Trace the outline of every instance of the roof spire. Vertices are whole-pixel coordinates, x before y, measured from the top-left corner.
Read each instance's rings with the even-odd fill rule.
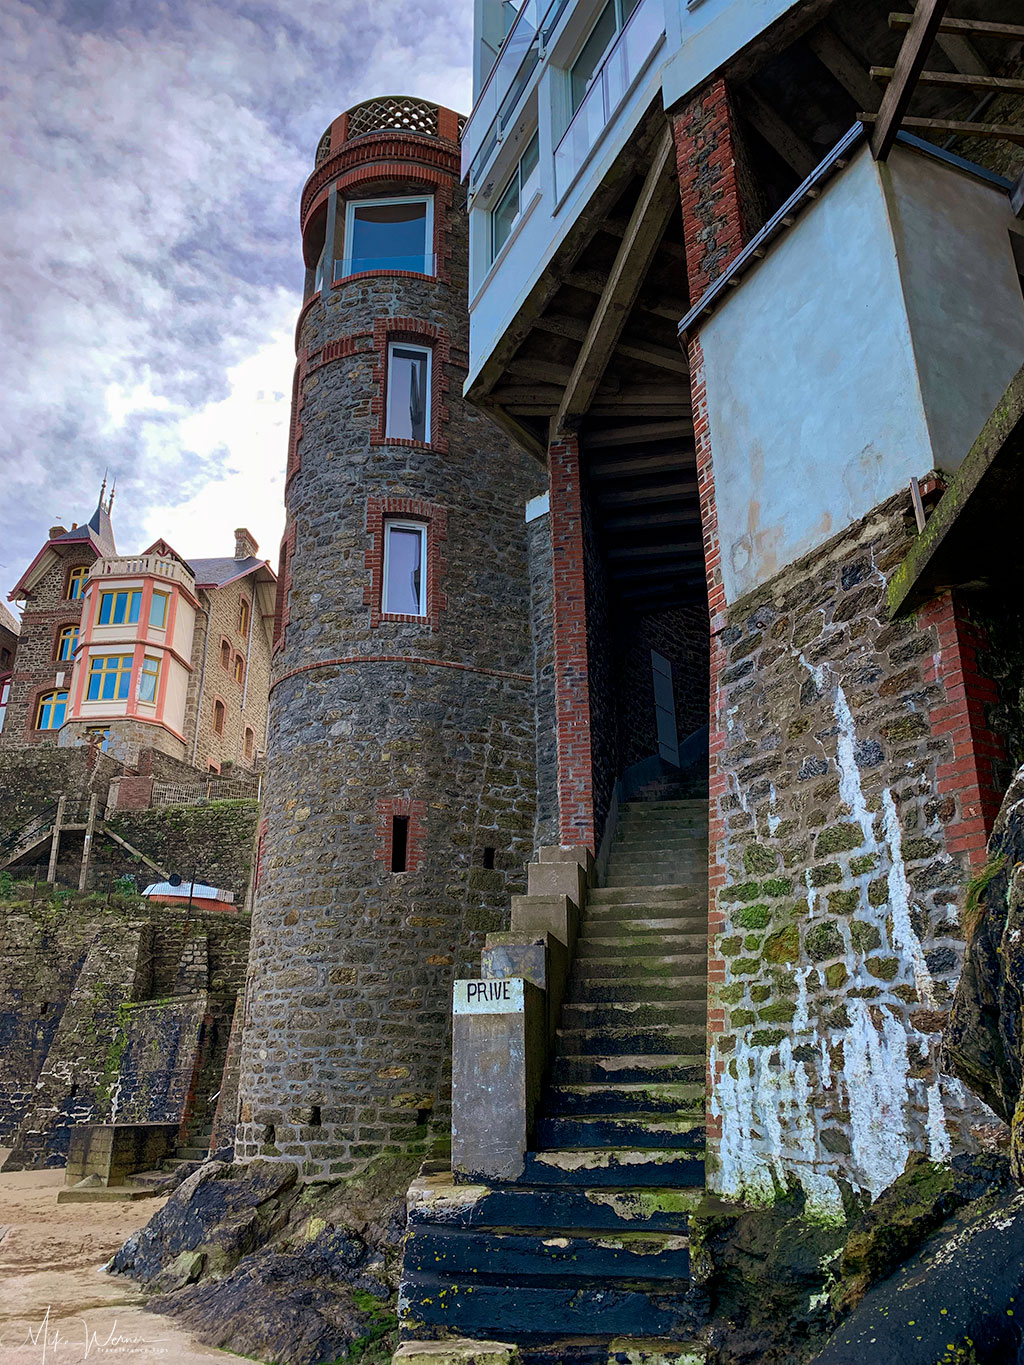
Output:
[[[107,505],[107,512],[109,516],[112,507],[116,491],[116,473],[112,482],[110,493]]]

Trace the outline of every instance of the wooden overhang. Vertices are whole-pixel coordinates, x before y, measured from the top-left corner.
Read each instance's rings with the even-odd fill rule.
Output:
[[[945,589],[1011,588],[1020,583],[1024,564],[1024,540],[1020,526],[1020,498],[1024,465],[1024,370],[1022,366],[1000,401],[904,560],[891,578],[886,595],[890,617],[907,613]]]

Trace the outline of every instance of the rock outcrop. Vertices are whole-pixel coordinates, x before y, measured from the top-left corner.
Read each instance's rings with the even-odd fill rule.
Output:
[[[1017,1182],[1024,1180],[1024,1111],[1021,1107],[1021,1087],[1024,1071],[1022,1009],[1024,1002],[1024,770],[1019,768],[1008,790],[989,841],[987,863],[968,888],[962,919],[967,949],[945,1037],[945,1050],[949,1068],[1011,1127],[1011,1165]]]

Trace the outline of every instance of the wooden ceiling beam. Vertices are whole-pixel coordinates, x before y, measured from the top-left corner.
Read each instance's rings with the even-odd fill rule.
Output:
[[[601,294],[556,417],[555,428],[558,432],[575,430],[595,395],[672,213],[676,211],[678,193],[670,172],[676,163],[672,131],[666,127],[659,143],[604,289]]]
[[[988,37],[1004,39],[1012,41],[1024,41],[1024,25],[1018,25],[970,19],[963,19],[940,17],[936,34],[970,37]],[[921,4],[914,13],[899,12],[889,13],[889,27],[895,31],[909,31],[921,10]]]
[[[654,300],[641,297],[640,306],[641,313],[649,313],[653,317],[677,324],[682,316],[687,312],[688,304],[685,300]],[[574,270],[565,276],[564,283],[583,292],[602,294],[608,278],[597,271],[589,270]]]
[[[680,349],[662,346],[630,337],[623,337],[616,343],[615,352],[625,357],[642,361],[672,372],[689,375],[689,364]],[[570,340],[585,342],[588,326],[584,321],[557,314],[552,316],[545,315],[536,319],[534,329]]]
[[[700,524],[700,509],[695,507],[691,509],[677,509],[670,511],[615,516],[604,519],[601,526],[604,531],[610,533],[644,530],[656,527],[682,526]]]
[[[922,72],[943,20],[948,0],[919,0],[899,52],[892,79],[887,87],[875,119],[863,121],[875,123],[870,145],[875,160],[884,160],[889,155],[908,110],[918,77]]]
[[[518,444],[546,466],[548,455],[546,446],[535,433],[511,416],[506,409],[491,401],[484,401],[480,406],[487,415]]]
[[[680,436],[692,436],[692,421],[675,419],[666,421],[608,428],[590,433],[584,437],[583,445],[586,451],[654,441]]]
[[[607,549],[605,557],[610,560],[620,560],[669,558],[678,555],[681,550],[700,543],[695,539],[686,541],[676,541],[670,544],[666,544],[650,546],[636,545],[628,545]]]
[[[675,470],[681,472],[685,469],[692,469],[693,461],[685,465],[681,454],[677,449],[661,454],[630,457],[600,462],[588,461],[587,468],[589,477],[598,481],[641,475],[645,475]],[[590,450],[589,443],[584,442],[584,450]]]
[[[1024,79],[932,71],[923,71],[918,78],[918,86],[941,87],[980,92],[987,94],[1024,94]],[[893,80],[895,68],[872,66],[870,70],[871,77],[876,80],[887,82]]]
[[[677,480],[651,487],[639,488],[604,487],[598,493],[598,503],[602,510],[674,501],[683,501],[696,495],[699,490],[696,479],[687,481]]]
[[[912,116],[902,118],[901,127],[910,132],[943,134],[949,136],[979,137],[1001,139],[1024,147],[1024,125],[1011,125],[956,121],[939,118],[927,118]],[[861,122],[874,123],[879,116],[862,112],[857,115]]]
[[[882,95],[865,71],[865,65],[828,23],[821,25],[807,36],[807,42],[814,54],[835,79],[860,106],[873,111],[878,109]]]
[[[814,170],[821,158],[815,151],[759,93],[748,85],[740,93],[740,107],[743,114],[761,136],[803,181]]]
[[[970,75],[986,75],[991,74],[990,68],[970,40],[962,36],[942,33],[941,28],[936,42],[959,73]]]
[[[637,580],[656,581],[670,577],[674,579],[682,575],[691,575],[693,571],[703,568],[703,560],[694,554],[680,556],[675,559],[656,566],[635,564],[617,566],[610,576],[613,583],[626,583]]]

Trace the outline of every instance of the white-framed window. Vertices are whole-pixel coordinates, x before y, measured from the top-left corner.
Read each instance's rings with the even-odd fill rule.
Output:
[[[360,272],[400,270],[432,275],[434,271],[433,240],[433,196],[416,196],[347,201],[345,208],[345,243],[339,278]]]
[[[506,187],[497,200],[490,216],[491,222],[490,260],[494,260],[511,234],[523,210],[530,200],[539,183],[539,152],[538,135],[536,131],[527,144]]]
[[[640,0],[608,0],[602,10],[575,60],[572,64],[569,71],[571,112],[574,116],[586,96],[592,82],[611,46],[638,4]]]
[[[430,443],[431,374],[432,354],[430,348],[393,342],[388,348],[385,437],[389,438]]]
[[[384,522],[384,548],[382,610],[384,614],[398,614],[416,616],[426,616],[427,576],[427,528],[424,523],[390,520]]]

